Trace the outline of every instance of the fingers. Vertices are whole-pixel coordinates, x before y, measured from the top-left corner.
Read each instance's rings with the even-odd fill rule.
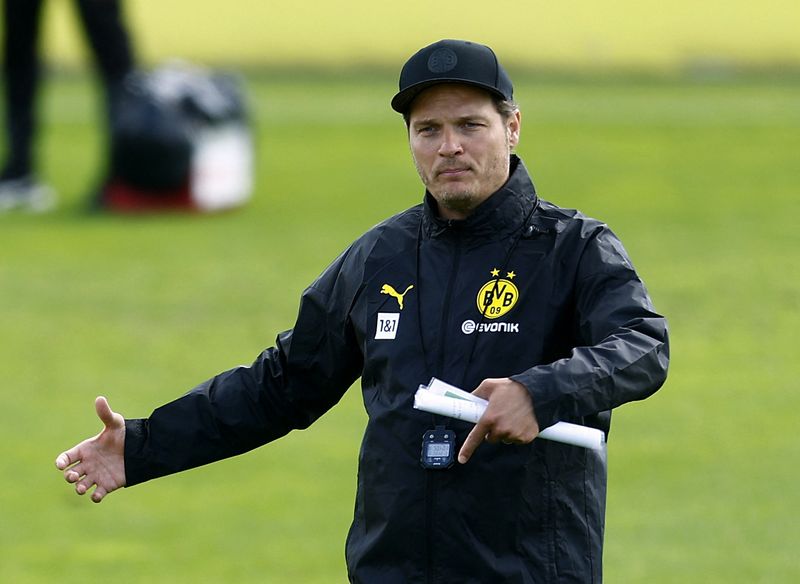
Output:
[[[85,494],[94,486],[96,487],[89,498],[95,503],[100,503],[108,493],[106,489],[98,485],[97,486],[91,481],[85,478],[78,483],[77,482],[75,489],[77,494],[81,496]]]
[[[95,489],[91,496],[91,501],[99,503],[109,491],[96,483],[94,478],[84,474],[79,464],[65,472],[65,478],[67,482],[75,484],[75,492],[80,496],[85,495],[93,486]]]
[[[489,400],[496,387],[497,380],[489,378],[491,379],[486,379],[481,382],[476,389],[472,391],[472,394],[476,396],[484,399]]]
[[[100,503],[103,499],[108,493],[103,487],[97,486],[91,496],[91,500],[95,503]]]
[[[469,460],[474,452],[481,443],[485,441],[491,444],[497,444],[499,441],[506,445],[517,444],[522,444],[526,441],[503,436],[502,438],[495,432],[486,430],[488,425],[475,426],[468,436],[459,452],[458,459],[459,463],[464,464]]]
[[[87,477],[85,477],[79,481],[75,485],[75,490],[78,495],[83,495],[95,484],[92,480]]]
[[[113,486],[109,489],[108,485],[105,485],[104,480],[95,473],[86,473],[83,465],[78,464],[65,471],[64,477],[67,482],[75,485],[75,492],[79,495],[84,495],[94,487],[94,490],[90,498],[94,502],[99,504],[109,492],[114,490]]]
[[[458,455],[458,459],[459,463],[464,464],[469,460],[476,449],[485,440],[491,440],[492,438],[489,425],[483,417],[471,431],[461,448]],[[489,399],[494,390],[494,379],[486,379],[471,393],[484,399]]]
[[[80,444],[60,454],[56,459],[55,464],[58,469],[63,471],[72,464],[80,460]]]
[[[64,477],[67,482],[71,483],[75,483],[84,475],[84,471],[82,470],[81,465],[76,465],[75,467],[71,468],[64,472]]]
[[[470,458],[479,445],[483,442],[487,435],[486,426],[480,422],[475,426],[467,437],[458,454],[458,462],[461,464],[465,464]]]
[[[524,386],[508,378],[501,379],[485,379],[472,393],[489,401],[486,411],[466,439],[459,453],[458,459],[461,464],[465,464],[484,440],[492,444],[500,442],[507,444],[528,444],[539,434],[539,429],[530,395]]]
[[[55,464],[58,469],[64,471],[71,463],[70,455],[66,452],[59,454],[55,461]]]

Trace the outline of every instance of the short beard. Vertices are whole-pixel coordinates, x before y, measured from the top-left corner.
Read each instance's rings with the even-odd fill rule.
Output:
[[[439,193],[434,197],[438,204],[450,210],[460,214],[467,215],[471,213],[482,201],[476,200],[476,194],[471,191],[459,191],[455,192],[445,191]]]
[[[480,203],[475,201],[476,193],[470,190],[454,191],[456,192],[448,191],[438,192],[434,195],[430,190],[432,180],[426,174],[417,162],[416,158],[412,156],[417,172],[425,187],[429,191],[438,205],[451,210],[457,213],[467,215]]]
[[[466,216],[470,214],[494,192],[482,194],[472,190],[450,191],[440,191],[435,194],[431,192],[430,187],[433,177],[427,176],[417,161],[412,152],[412,158],[418,174],[424,185],[428,190],[436,201],[438,205],[459,214]],[[507,170],[507,166],[511,150],[509,147],[506,152],[491,161],[489,170]],[[503,179],[503,181],[507,180],[507,173]],[[502,182],[495,187],[500,188]]]

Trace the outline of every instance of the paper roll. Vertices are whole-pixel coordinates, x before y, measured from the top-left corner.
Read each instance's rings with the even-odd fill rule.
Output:
[[[461,399],[447,397],[442,395],[435,394],[423,389],[419,389],[415,395],[414,408],[433,413],[474,423],[478,421],[485,410],[485,405],[478,403]]]
[[[432,413],[454,418],[473,423],[477,423],[485,410],[486,406],[480,403],[434,394],[421,387],[415,394],[414,408]],[[557,422],[556,424],[541,431],[537,437],[545,439],[596,450],[602,450],[605,446],[605,439],[604,434],[601,430],[567,422]]]
[[[557,423],[541,431],[538,437],[573,445],[596,450],[602,450],[605,446],[605,435],[601,430],[567,422],[557,422]]]

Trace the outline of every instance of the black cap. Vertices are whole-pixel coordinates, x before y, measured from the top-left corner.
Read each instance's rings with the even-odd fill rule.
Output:
[[[392,107],[396,112],[407,113],[411,103],[421,91],[433,85],[444,83],[460,83],[482,88],[506,100],[513,100],[513,86],[509,77],[498,61],[492,49],[484,45],[467,41],[447,39],[439,41],[421,49],[406,62],[401,71],[399,82],[399,91],[390,102]]]

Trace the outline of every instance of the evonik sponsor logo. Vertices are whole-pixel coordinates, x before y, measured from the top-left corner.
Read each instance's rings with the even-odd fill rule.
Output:
[[[478,323],[469,319],[463,322],[461,326],[462,333],[468,335],[476,332],[481,333],[520,333],[519,323],[496,322],[486,323],[487,322]]]

